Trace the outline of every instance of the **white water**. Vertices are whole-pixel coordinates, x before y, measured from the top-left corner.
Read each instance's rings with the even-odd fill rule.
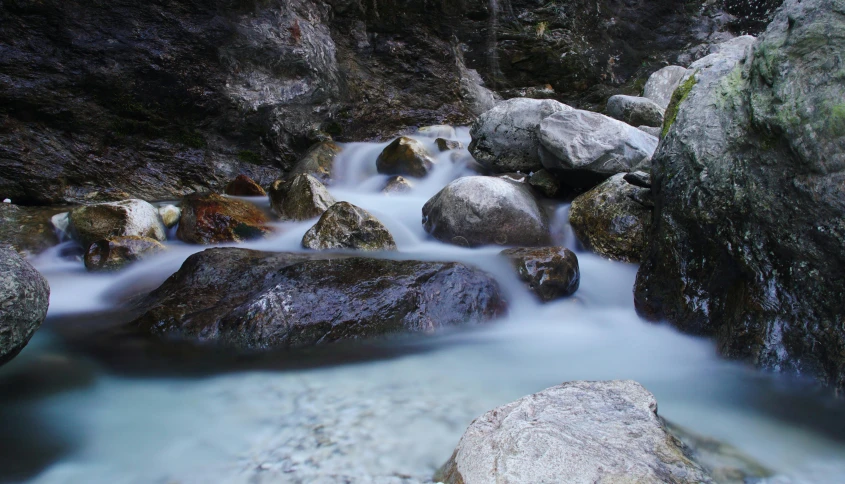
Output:
[[[487,270],[499,280],[510,301],[510,316],[494,324],[423,340],[424,351],[396,358],[310,370],[248,371],[196,378],[172,377],[133,378],[96,369],[94,384],[20,402],[0,402],[1,415],[40,428],[37,438],[70,442],[67,450],[30,473],[29,483],[131,483],[424,482],[447,459],[470,420],[492,408],[566,380],[631,378],[641,382],[656,395],[663,416],[698,433],[727,441],[779,474],[774,482],[845,482],[845,447],[814,432],[839,414],[820,397],[802,395],[802,386],[718,358],[711,343],[679,334],[669,327],[642,322],[634,313],[631,293],[636,267],[578,252],[582,275],[581,287],[573,298],[544,305],[536,303],[497,256],[498,247],[467,249],[443,244],[427,237],[421,225],[421,206],[450,180],[466,174],[467,152],[441,154],[435,172],[408,194],[387,196],[379,193],[387,177],[375,173],[375,159],[385,144],[357,143],[346,145],[336,164],[339,183],[331,189],[334,196],[372,211],[394,234],[400,252],[389,257],[465,261]],[[169,252],[114,275],[87,274],[80,262],[61,258],[59,247],[32,261],[48,278],[52,289],[50,315],[55,325],[63,324],[59,316],[77,316],[92,328],[109,323],[94,313],[116,308],[124,297],[159,285],[193,252],[205,249],[170,241]],[[18,359],[0,369],[0,382],[46,361],[80,362],[86,358],[66,353],[49,328],[41,331]],[[274,251],[296,251],[309,223],[278,224],[279,235],[243,246]],[[561,244],[576,247],[566,225],[566,206],[553,208]],[[17,439],[19,434],[0,427],[0,439]],[[459,129],[460,140],[468,145],[468,132]],[[433,138],[421,138],[435,154]],[[250,199],[266,207],[266,199]]]

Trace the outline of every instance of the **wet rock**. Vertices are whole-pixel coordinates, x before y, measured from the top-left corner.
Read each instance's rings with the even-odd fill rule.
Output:
[[[197,194],[183,198],[181,205],[181,215],[176,235],[182,241],[194,244],[209,244],[233,242],[239,242],[264,237],[272,233],[272,229],[267,225],[268,220],[264,213],[254,205],[240,200],[228,198],[217,194]]]
[[[649,99],[642,97],[622,95],[616,95],[609,98],[607,104],[607,112],[609,116],[622,121],[632,126],[638,126],[642,125],[654,127],[662,127],[663,123],[663,114],[665,109]]]
[[[595,382],[575,381],[552,387],[490,411],[474,421],[465,432],[451,458],[433,479],[448,484],[478,484],[494,482],[559,482],[578,483],[669,482],[679,484],[712,483],[711,479],[701,467],[690,459],[683,444],[668,433],[657,413],[657,403],[653,395],[635,381],[611,381]]]
[[[253,180],[249,177],[243,174],[240,174],[226,186],[225,193],[231,196],[266,196],[265,190]]]
[[[325,211],[319,220],[304,236],[302,240],[303,247],[315,250],[349,249],[367,251],[389,251],[397,248],[393,237],[383,224],[374,217],[369,212],[347,202],[338,202]]]
[[[146,237],[130,236],[106,238],[95,242],[87,249],[84,258],[84,263],[87,270],[94,272],[119,270],[137,261],[166,250],[164,245],[157,241]]]
[[[49,301],[50,289],[46,279],[13,249],[8,246],[0,246],[0,366],[16,356],[26,345],[36,330],[40,327],[46,316]]]
[[[489,244],[535,246],[549,244],[550,238],[547,217],[528,187],[495,177],[470,176],[453,181],[426,203],[423,208],[423,224],[426,231],[440,241],[457,245],[474,246]]]
[[[67,208],[41,207],[22,207],[9,203],[0,203],[0,244],[12,245],[20,254],[37,254],[59,243],[59,239],[50,220],[59,212],[66,213]]]
[[[401,176],[396,176],[392,177],[388,180],[383,189],[382,192],[386,194],[395,194],[406,193],[410,192],[413,187],[413,183]]]
[[[165,227],[169,229],[177,225],[181,216],[181,210],[178,206],[172,205],[166,205],[159,207],[158,211],[163,223]]]
[[[505,305],[495,280],[483,272],[458,263],[381,260],[358,257],[323,259],[318,255],[257,252],[243,249],[225,248],[207,250],[189,257],[180,269],[142,303],[144,314],[133,323],[142,330],[163,338],[173,338],[220,344],[241,349],[291,348],[405,332],[429,332],[445,327],[485,322],[501,314]]]
[[[332,141],[327,140],[314,145],[295,166],[291,171],[287,178],[293,178],[301,174],[307,174],[312,176],[325,185],[330,185],[332,181],[334,162],[338,154],[342,151],[341,147]]]
[[[98,240],[116,236],[138,236],[147,237],[161,241],[166,240],[165,228],[155,207],[145,201],[132,199],[116,202],[103,203],[79,207],[69,212],[69,230],[73,238],[84,248]]]
[[[281,220],[302,221],[318,217],[336,202],[325,186],[314,177],[308,174],[300,174],[289,180],[277,180],[271,186],[269,198],[272,208]]]
[[[553,100],[540,100],[516,98],[499,103],[494,108],[480,116],[471,128],[472,141],[468,150],[481,165],[495,172],[507,172],[516,171],[531,172],[543,168],[538,153],[539,144],[537,131],[541,121],[554,113],[571,110],[570,107]]]
[[[686,68],[679,66],[667,66],[651,74],[646,82],[643,93],[643,97],[653,101],[665,111],[671,101],[672,95],[679,85],[682,79],[688,72]]]
[[[452,139],[457,137],[457,133],[453,126],[446,125],[434,125],[430,126],[426,126],[419,128],[418,133],[420,135],[435,138],[445,138]]]
[[[405,137],[400,137],[388,145],[382,152],[377,159],[376,163],[377,169],[379,174],[411,176],[418,178],[422,178],[426,176],[435,164],[435,161],[430,157],[422,143],[411,138]]]
[[[528,179],[528,183],[546,197],[551,198],[557,195],[560,189],[560,183],[555,176],[551,174],[548,170],[542,169],[531,175]]]
[[[650,190],[632,184],[627,181],[624,174],[617,174],[591,190],[575,198],[571,205],[569,222],[578,240],[588,249],[610,259],[628,262],[638,262],[646,245],[652,217],[652,207],[643,202],[651,197]]]
[[[540,124],[539,137],[541,145],[540,154],[545,168],[556,174],[562,183],[577,188],[588,188],[612,175],[631,171],[648,162],[657,146],[659,140],[625,123],[597,113],[573,109],[560,112],[544,119]]]
[[[459,150],[463,148],[463,144],[458,141],[441,138],[436,138],[435,143],[439,150],[442,152],[453,150]]]
[[[571,250],[561,247],[545,247],[541,248],[515,248],[503,250],[500,254],[510,261],[522,281],[544,302],[572,295],[577,291],[580,283],[580,274],[577,256]]]

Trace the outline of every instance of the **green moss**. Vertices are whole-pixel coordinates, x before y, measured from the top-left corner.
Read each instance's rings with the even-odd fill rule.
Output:
[[[672,98],[665,114],[664,124],[661,136],[665,137],[668,133],[677,116],[681,104],[686,99],[697,82],[695,75],[697,73],[694,73],[676,89],[672,96]]]
[[[838,104],[831,107],[829,112],[828,123],[829,131],[835,136],[845,136],[845,104]]]
[[[171,137],[170,141],[177,143],[193,148],[198,149],[205,148],[207,144],[206,140],[202,134],[196,131],[183,131],[177,133]]]
[[[253,151],[247,150],[242,150],[237,155],[239,160],[246,163],[255,164],[261,164],[262,160],[261,156]]]

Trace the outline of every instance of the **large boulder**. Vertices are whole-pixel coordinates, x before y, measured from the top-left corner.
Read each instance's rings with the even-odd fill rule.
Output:
[[[0,246],[0,364],[6,363],[22,350],[46,317],[49,301],[50,290],[46,279],[13,249],[8,246]]]
[[[312,176],[325,185],[330,185],[332,181],[333,175],[334,162],[338,154],[342,151],[341,147],[332,141],[322,141],[311,147],[307,153],[297,163],[288,175],[289,179],[302,174],[307,174]]]
[[[277,180],[272,184],[269,195],[271,207],[281,220],[300,221],[308,220],[318,217],[337,201],[334,198],[317,178],[309,174],[300,174],[289,180]]]
[[[524,483],[546,483],[563,482],[573,484],[659,483],[690,484],[712,483],[711,479],[703,469],[689,458],[685,446],[670,434],[657,414],[657,403],[653,395],[635,381],[611,381],[597,382],[575,381],[552,387],[490,411],[473,421],[463,435],[452,456],[434,479],[449,484]]]
[[[468,150],[481,165],[495,172],[507,172],[522,171],[526,173],[539,170],[542,166],[538,153],[539,144],[537,131],[541,121],[554,113],[571,110],[568,106],[553,100],[540,100],[521,98],[514,98],[500,103],[480,116],[471,128],[472,141]]]
[[[404,332],[430,332],[439,328],[487,321],[504,312],[504,301],[495,280],[487,274],[459,263],[384,260],[364,258],[321,259],[307,254],[268,253],[232,248],[207,250],[189,257],[180,269],[140,305],[144,313],[134,322],[141,330],[168,339],[174,338],[213,343],[245,349],[290,348]]]
[[[573,109],[559,112],[543,120],[539,126],[540,154],[544,167],[557,175],[563,183],[576,188],[588,188],[615,174],[627,172],[647,165],[658,143],[658,139],[625,123],[597,113]]]
[[[122,269],[132,263],[143,259],[165,250],[165,246],[156,240],[145,237],[131,236],[123,236],[99,240],[93,243],[86,251],[84,257],[84,264],[87,270],[94,272],[105,271],[114,271]]]
[[[346,249],[369,251],[383,251],[396,250],[396,244],[391,234],[381,222],[365,210],[347,202],[338,202],[330,207],[313,227],[307,231],[302,240],[302,247],[317,250]]]
[[[760,39],[738,38],[692,66],[686,89],[677,96],[677,114],[652,162],[656,213],[650,243],[638,275],[635,293],[636,308],[646,317],[669,321],[687,332],[715,336],[722,354],[748,360],[762,367],[816,376],[840,390],[845,390],[845,330],[842,317],[845,311],[845,187],[841,170],[845,163],[845,87],[835,63],[845,48],[845,0],[787,0]]]
[[[181,206],[181,214],[176,236],[184,242],[195,244],[208,244],[234,242],[239,242],[264,237],[272,233],[272,229],[267,225],[268,221],[267,216],[256,206],[240,200],[225,197],[218,194],[196,194],[183,198]]]
[[[522,184],[494,177],[470,176],[453,181],[427,202],[422,209],[424,229],[439,240],[457,245],[474,246],[489,244],[533,246],[546,245],[551,241],[547,217],[529,188]]]
[[[103,203],[79,207],[69,211],[69,231],[71,235],[83,248],[88,248],[94,241],[116,236],[136,236],[147,237],[160,241],[166,240],[166,232],[157,209],[146,201],[133,199],[116,202]]]
[[[646,246],[652,218],[653,207],[649,188],[630,183],[625,174],[617,174],[591,190],[576,197],[571,204],[569,222],[576,237],[586,248],[608,258],[628,262],[638,262]]]
[[[651,100],[659,106],[665,111],[669,104],[674,92],[680,84],[681,80],[688,72],[687,68],[679,66],[667,66],[650,75],[645,85],[643,93],[643,97]]]
[[[561,247],[544,247],[540,248],[514,248],[504,250],[499,254],[507,258],[516,271],[520,279],[539,297],[541,301],[546,302],[575,294],[580,284],[580,271],[577,257],[571,250]]]
[[[376,159],[377,173],[389,175],[401,175],[422,178],[426,176],[435,164],[435,160],[430,156],[422,143],[412,138],[400,137],[389,144]]]
[[[661,127],[663,122],[665,107],[662,107],[650,99],[644,97],[640,97],[624,95],[614,95],[609,98],[607,104],[607,112],[609,116],[622,121],[632,126],[640,126]]]

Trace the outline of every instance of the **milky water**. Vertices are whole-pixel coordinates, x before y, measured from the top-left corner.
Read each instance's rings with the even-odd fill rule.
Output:
[[[362,347],[354,363],[205,372],[200,375],[180,376],[178,359],[169,373],[154,368],[142,376],[107,364],[64,338],[68,325],[93,331],[116,323],[111,313],[129,296],[157,286],[191,254],[205,248],[170,241],[169,251],[116,274],[87,274],[79,261],[62,256],[66,243],[32,260],[49,280],[52,291],[48,323],[18,358],[0,370],[0,478],[37,483],[124,483],[425,482],[448,457],[471,419],[494,407],[570,379],[637,379],[658,397],[660,415],[695,432],[727,441],[778,474],[772,482],[845,482],[845,431],[841,404],[799,382],[719,359],[711,342],[682,335],[667,326],[642,322],[633,311],[632,290],[636,266],[608,261],[579,250],[566,224],[567,205],[549,206],[558,242],[578,251],[582,277],[580,289],[574,297],[544,305],[536,303],[497,254],[501,247],[469,249],[443,244],[426,236],[421,223],[421,206],[450,180],[470,174],[471,159],[465,150],[439,154],[435,171],[406,194],[386,196],[379,192],[388,177],[376,174],[374,161],[387,142],[346,144],[336,163],[334,197],[368,209],[390,229],[400,250],[390,258],[463,261],[480,267],[496,276],[509,301],[510,315],[494,323],[435,336],[402,339],[388,356],[370,355],[371,347]],[[278,223],[278,235],[242,246],[269,251],[296,251],[310,223]],[[131,352],[130,343],[112,340],[114,353]],[[434,137],[417,136],[435,154]],[[468,131],[460,128],[455,136],[468,145]],[[248,199],[266,208],[265,199]]]

